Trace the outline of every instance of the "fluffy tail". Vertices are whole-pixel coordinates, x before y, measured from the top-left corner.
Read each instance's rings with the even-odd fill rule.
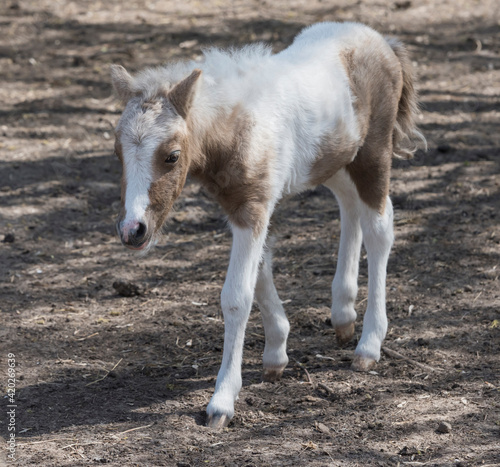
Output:
[[[393,133],[393,151],[394,157],[402,159],[408,159],[412,158],[417,149],[421,148],[427,151],[427,143],[425,138],[422,133],[418,130],[416,123],[416,118],[419,109],[418,102],[418,96],[414,86],[414,75],[412,65],[405,47],[398,41],[389,37],[387,41],[390,46],[399,60],[401,65],[403,78],[403,84],[402,93],[399,102],[398,111]]]

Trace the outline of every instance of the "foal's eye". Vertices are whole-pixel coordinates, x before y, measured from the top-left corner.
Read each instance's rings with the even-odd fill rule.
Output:
[[[166,163],[176,163],[179,158],[180,154],[180,150],[176,150],[169,154],[165,160]]]

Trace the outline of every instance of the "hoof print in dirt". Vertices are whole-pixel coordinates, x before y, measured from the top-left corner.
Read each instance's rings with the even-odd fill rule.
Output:
[[[143,293],[138,286],[130,282],[122,281],[115,281],[112,285],[118,294],[125,297],[130,297],[142,295]]]

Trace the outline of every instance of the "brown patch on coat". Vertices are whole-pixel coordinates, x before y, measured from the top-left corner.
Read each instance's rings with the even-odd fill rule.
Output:
[[[270,196],[269,165],[271,154],[262,153],[260,158],[250,166],[249,160],[255,161],[256,154],[250,154],[250,146],[253,124],[251,117],[244,112],[237,106],[229,115],[222,115],[207,132],[196,151],[198,156],[193,160],[192,175],[200,181],[217,200],[223,208],[231,222],[240,227],[253,229],[255,236],[267,226],[269,216],[267,209]]]
[[[154,225],[155,231],[158,231],[162,226],[175,201],[180,194],[185,184],[186,179],[190,164],[189,150],[186,137],[177,135],[172,138],[161,143],[157,148],[153,156],[152,174],[153,178],[148,194],[150,203],[146,211],[146,216],[148,216],[148,221]],[[172,152],[180,150],[179,160],[175,163],[167,163],[166,159]]]
[[[356,63],[354,59],[355,49],[347,49],[340,53],[340,59],[348,76],[350,88],[353,98],[353,104],[357,121],[360,140],[363,142],[367,136],[369,125],[371,107],[369,103],[371,99],[370,90],[364,89],[362,83],[359,82],[359,73],[356,69]]]
[[[344,51],[341,55],[341,59],[349,79],[351,91],[355,99],[354,105],[361,137],[361,145],[355,158],[346,168],[357,189],[361,199],[369,206],[382,214],[385,209],[386,200],[389,190],[389,184],[393,150],[393,134],[398,112],[398,104],[402,93],[403,81],[401,66],[399,61],[386,42],[382,39],[376,41],[372,38],[364,44],[352,49]]]
[[[372,152],[364,147],[358,153],[358,155],[354,161],[346,167],[346,169],[357,188],[360,197],[368,206],[382,214],[385,212],[385,207],[389,191],[390,177],[392,157],[391,153],[385,153],[377,163],[372,162],[379,157],[378,151]]]
[[[328,134],[323,137],[318,149],[318,157],[312,166],[310,172],[310,182],[314,185],[318,185],[323,183],[334,175],[339,170],[351,162],[356,154],[358,147],[358,142],[353,140],[348,133],[343,123],[339,123],[335,133]]]

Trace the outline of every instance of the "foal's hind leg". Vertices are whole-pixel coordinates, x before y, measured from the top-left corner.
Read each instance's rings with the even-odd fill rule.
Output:
[[[363,242],[367,253],[368,265],[368,294],[367,309],[364,317],[362,334],[357,346],[352,366],[356,370],[365,371],[371,368],[380,358],[381,346],[387,331],[387,322],[385,296],[386,278],[386,272],[389,254],[394,239],[393,232],[393,214],[392,205],[388,195],[392,149],[390,144],[382,139],[372,138],[370,145],[360,150],[357,157],[347,168],[350,176],[356,186],[360,199],[360,220],[363,237]],[[392,128],[393,124],[386,127]]]
[[[365,371],[369,369],[379,360],[382,342],[386,334],[388,325],[386,311],[385,295],[387,262],[393,241],[393,211],[390,199],[387,195],[382,213],[362,203],[361,223],[365,247],[367,252],[368,264],[368,302],[363,324],[363,331],[355,352],[355,357],[352,365],[354,369]]]
[[[362,238],[362,234],[360,222],[361,208],[361,202],[356,187],[345,170],[341,170],[324,184],[334,192],[339,205],[341,222],[340,244],[336,271],[332,285],[332,297],[331,320],[336,332],[337,341],[341,345],[346,344],[352,337],[354,333],[354,324],[357,315],[354,307],[358,289],[357,285],[360,253]]]
[[[267,245],[260,268],[255,291],[255,297],[261,311],[265,334],[265,346],[263,358],[263,380],[273,382],[279,380],[288,362],[286,350],[286,343],[289,331],[289,323],[278,295],[273,281],[272,270],[272,251],[273,237],[268,240]]]

